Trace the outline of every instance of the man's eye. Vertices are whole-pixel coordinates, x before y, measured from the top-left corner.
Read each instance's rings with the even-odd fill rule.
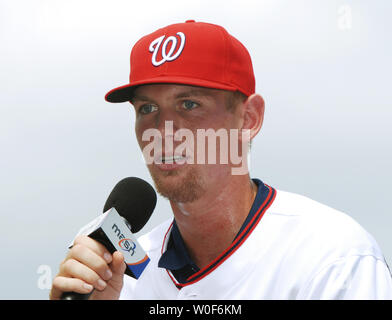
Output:
[[[156,106],[152,104],[146,104],[142,105],[139,109],[139,113],[144,114],[148,114],[153,112],[157,110],[158,109],[157,106]]]
[[[189,100],[186,100],[182,102],[182,107],[187,110],[190,110],[195,108],[199,106],[199,104],[193,101]]]

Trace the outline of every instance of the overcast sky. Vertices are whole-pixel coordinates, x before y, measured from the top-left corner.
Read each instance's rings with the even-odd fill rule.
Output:
[[[390,191],[391,171],[392,104],[391,77],[392,71],[391,18],[392,2],[387,0],[367,1],[363,0],[175,1],[0,0],[0,182],[2,281],[0,299],[47,299],[48,291],[42,278],[50,271],[54,276],[71,240],[80,227],[101,213],[105,200],[116,182],[127,176],[138,176],[152,183],[133,134],[134,113],[129,103],[113,105],[104,101],[105,92],[128,81],[129,56],[132,45],[142,36],[166,25],[192,19],[222,25],[248,48],[253,60],[257,90],[267,103],[263,129],[253,143],[251,158],[251,175],[279,189],[302,194],[348,214],[375,237],[391,266],[392,258]],[[169,203],[160,197],[154,215],[140,235],[171,216]]]

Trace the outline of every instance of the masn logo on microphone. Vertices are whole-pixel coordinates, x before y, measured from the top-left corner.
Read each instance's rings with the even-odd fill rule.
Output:
[[[125,238],[118,242],[118,244],[122,250],[126,251],[131,253],[131,257],[134,253],[134,251],[136,247],[136,245],[131,239]]]
[[[117,236],[120,240],[118,243],[118,246],[123,250],[130,253],[132,257],[135,252],[136,244],[130,239],[125,237],[119,228],[116,224],[113,224],[112,229]]]

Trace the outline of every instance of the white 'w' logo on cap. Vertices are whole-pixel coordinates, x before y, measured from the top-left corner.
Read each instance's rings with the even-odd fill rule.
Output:
[[[181,32],[176,32],[180,39],[180,44],[177,48],[178,41],[176,36],[170,36],[163,42],[165,35],[162,36],[152,41],[149,47],[149,52],[153,52],[152,59],[152,63],[154,66],[158,66],[168,61],[172,61],[179,57],[184,47],[185,43],[185,35]],[[159,61],[156,60],[158,52],[161,47],[161,51],[162,59]],[[168,52],[167,47],[171,41],[171,46]],[[177,50],[174,54],[174,52],[177,49]]]

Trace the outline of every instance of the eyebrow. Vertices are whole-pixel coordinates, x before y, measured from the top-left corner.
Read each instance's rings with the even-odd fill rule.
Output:
[[[212,97],[213,95],[214,94],[210,91],[208,90],[194,89],[190,89],[192,90],[187,90],[176,95],[175,98],[182,98],[194,96],[203,96]]]
[[[214,96],[212,92],[208,90],[196,89],[192,89],[190,90],[186,90],[175,95],[174,97],[175,99],[192,97],[193,96],[201,96],[212,97]],[[130,101],[132,102],[137,101],[143,101],[147,102],[151,101],[154,102],[154,100],[146,96],[134,94],[134,95]]]
[[[136,101],[134,100],[143,101],[151,101],[151,99],[145,96],[138,95],[134,94],[132,98],[129,100],[132,102]]]

